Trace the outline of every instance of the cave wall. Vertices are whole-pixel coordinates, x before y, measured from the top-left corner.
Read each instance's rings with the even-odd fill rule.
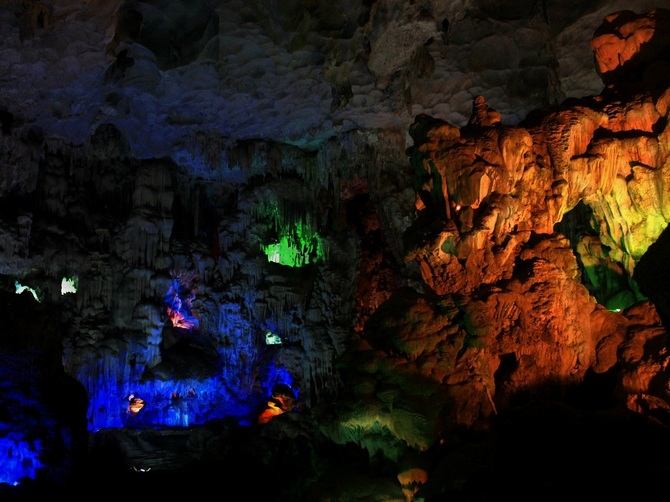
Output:
[[[0,10],[5,74],[0,106],[1,273],[6,294],[16,294],[19,284],[33,288],[20,294],[27,315],[47,304],[62,341],[62,378],[75,379],[87,395],[86,428],[191,426],[231,415],[249,423],[279,383],[292,387],[299,412],[318,418],[325,438],[398,461],[410,450],[426,451],[461,427],[486,428],[500,411],[538,397],[564,397],[592,375],[608,375],[614,382],[606,396],[637,412],[660,415],[667,409],[662,289],[638,288],[635,267],[667,225],[667,50],[667,17],[663,2],[635,2],[635,14],[626,2],[463,2],[308,4],[262,2],[7,2]],[[578,208],[584,208],[580,231],[561,225]],[[62,293],[62,278],[74,279],[76,293]]]

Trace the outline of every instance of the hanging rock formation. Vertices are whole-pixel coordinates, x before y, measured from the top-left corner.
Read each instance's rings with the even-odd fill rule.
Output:
[[[2,94],[0,98],[0,243],[3,304],[11,325],[1,337],[0,455],[2,496],[90,495],[93,486],[111,495],[158,495],[182,485],[205,492],[254,476],[264,482],[245,487],[244,497],[286,500],[465,500],[586,493],[595,497],[640,496],[663,487],[670,464],[651,455],[670,444],[666,325],[670,315],[664,284],[670,160],[668,55],[669,10],[639,1],[634,12],[613,1],[586,6],[578,2],[314,2],[73,2],[30,0],[0,7]],[[587,74],[578,52],[594,57]]]

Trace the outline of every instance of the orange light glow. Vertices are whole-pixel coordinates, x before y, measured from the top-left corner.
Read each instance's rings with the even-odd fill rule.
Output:
[[[130,413],[135,414],[142,410],[145,404],[145,402],[143,399],[135,397],[133,394],[129,398],[129,404],[127,410]]]
[[[273,418],[276,416],[284,413],[284,410],[275,403],[271,401],[268,401],[268,406],[259,416],[257,421],[261,424],[265,424],[269,422]]]
[[[168,308],[167,311],[168,316],[170,319],[173,327],[188,329],[192,329],[197,327],[195,319],[187,319],[183,313],[176,309]]]

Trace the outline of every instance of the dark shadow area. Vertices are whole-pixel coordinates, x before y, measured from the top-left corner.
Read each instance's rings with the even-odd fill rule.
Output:
[[[654,418],[631,411],[615,398],[615,370],[604,375],[588,374],[582,384],[565,389],[563,400],[556,391],[560,386],[560,382],[544,382],[509,398],[510,406],[500,410],[492,419],[490,430],[485,433],[464,433],[452,438],[436,451],[429,480],[417,494],[426,502],[485,502],[509,499],[528,501],[541,499],[553,501],[578,500],[639,500],[665,490],[667,477],[670,473],[670,459],[658,454],[670,447],[670,427]]]
[[[670,81],[670,74],[668,70],[670,63],[668,48],[670,48],[670,11],[662,8],[656,8],[652,17],[653,21],[650,25],[654,36],[640,44],[638,50],[630,54],[620,54],[620,63],[613,69],[602,74],[601,77],[605,85],[615,84],[621,90],[636,88],[644,83],[647,88],[658,89],[666,87]],[[635,23],[641,14],[630,10],[622,10],[615,16],[608,16],[594,34],[594,38],[606,34],[611,34],[622,40],[631,36],[629,32],[631,25]]]
[[[633,276],[641,291],[655,306],[664,326],[670,326],[670,259],[670,230],[667,226],[655,242],[651,244],[645,253],[636,265]]]
[[[330,411],[327,417],[306,409],[279,414],[266,424],[242,425],[234,418],[212,420],[200,426],[177,428],[117,428],[85,433],[86,400],[81,386],[61,373],[60,352],[46,342],[61,343],[51,313],[27,294],[0,294],[11,328],[4,329],[0,354],[22,354],[25,348],[37,346],[51,347],[32,368],[38,378],[17,383],[27,395],[36,391],[34,416],[2,416],[3,422],[23,431],[32,422],[39,437],[50,437],[48,431],[56,433],[42,460],[49,467],[36,477],[15,487],[0,484],[0,499],[4,502],[55,499],[81,500],[98,496],[140,499],[185,494],[198,497],[220,492],[222,497],[293,502],[323,502],[325,493],[340,501],[337,493],[352,494],[353,478],[363,486],[379,478],[395,484],[401,463],[370,457],[364,447],[352,442],[337,444],[323,433],[323,427],[340,406],[352,406],[352,401],[333,399],[322,406]],[[619,365],[600,375],[589,371],[578,385],[552,378],[514,392],[516,355],[504,353],[496,380],[496,410],[488,427],[476,430],[447,426],[443,441],[437,441],[427,451],[416,452],[417,460],[429,474],[429,480],[418,494],[425,502],[446,501],[550,500],[563,501],[588,497],[594,500],[637,500],[665,490],[670,469],[670,459],[662,453],[670,449],[670,420],[666,415],[640,414],[628,409],[619,388],[622,377]],[[430,380],[416,379],[416,388],[425,390]],[[499,400],[497,394],[508,393]]]
[[[615,383],[612,374],[591,375],[580,385],[564,390],[564,399],[546,390],[560,386],[559,382],[541,384],[524,391],[523,396],[512,397],[510,407],[498,410],[488,430],[453,429],[447,439],[416,455],[429,474],[429,480],[416,495],[426,502],[447,501],[541,500],[562,501],[591,497],[595,500],[636,500],[664,489],[670,470],[670,459],[661,454],[670,448],[670,428],[656,420],[634,412],[612,399]],[[265,425],[242,426],[232,419],[221,419],[191,428],[101,430],[90,435],[86,466],[69,484],[57,484],[37,479],[15,488],[0,484],[0,498],[4,501],[38,500],[42,497],[66,497],[73,501],[100,494],[110,497],[152,498],[185,493],[194,496],[219,493],[251,500],[298,502],[322,501],[329,490],[334,500],[352,500],[335,496],[339,493],[351,493],[351,479],[386,479],[394,483],[401,463],[381,462],[369,457],[365,449],[353,443],[336,444],[319,433],[319,418],[306,413],[292,412],[279,415]]]

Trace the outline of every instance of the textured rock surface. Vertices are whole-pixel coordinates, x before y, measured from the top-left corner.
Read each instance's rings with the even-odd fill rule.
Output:
[[[603,498],[658,489],[670,466],[651,455],[668,442],[667,300],[662,278],[668,210],[668,8],[663,2],[371,2],[72,2],[8,1],[0,9],[0,121],[0,270],[11,327],[2,337],[3,377],[0,454],[25,445],[42,454],[43,475],[23,487],[28,497],[38,493],[90,494],[91,486],[152,496],[183,484],[209,490],[254,474],[268,482],[247,488],[249,496],[263,497],[268,485],[280,500],[477,500],[551,492],[561,499],[578,490]],[[297,406],[263,424],[253,423],[278,383],[292,385]],[[75,278],[77,293],[63,294],[61,278]],[[28,292],[14,296],[20,285],[32,288],[39,302]],[[25,493],[3,485],[3,497]],[[46,362],[33,374],[34,356]],[[21,428],[34,410],[40,418]]]

